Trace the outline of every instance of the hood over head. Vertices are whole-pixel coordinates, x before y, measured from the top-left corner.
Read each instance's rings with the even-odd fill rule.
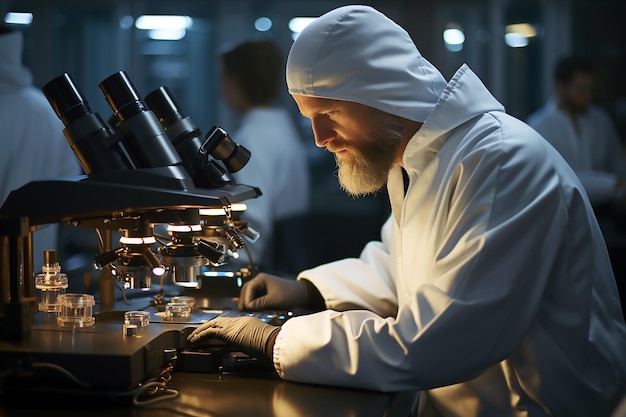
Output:
[[[368,6],[345,6],[333,10],[316,19],[300,33],[291,48],[287,62],[287,83],[290,94],[344,100],[360,103],[394,115],[418,122],[424,122],[435,106],[447,83],[439,71],[421,55],[407,32],[383,14]]]
[[[23,39],[23,34],[18,31],[12,32],[0,35],[0,92],[8,93],[13,92],[25,87],[32,85],[32,73],[28,68],[22,65]]]

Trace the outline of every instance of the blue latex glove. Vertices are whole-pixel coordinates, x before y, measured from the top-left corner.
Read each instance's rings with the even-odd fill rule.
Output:
[[[244,316],[246,317],[217,317],[199,326],[189,335],[187,340],[192,343],[197,343],[210,338],[216,338],[224,341],[236,347],[245,353],[251,356],[272,360],[274,344],[280,328],[266,323],[253,317]]]

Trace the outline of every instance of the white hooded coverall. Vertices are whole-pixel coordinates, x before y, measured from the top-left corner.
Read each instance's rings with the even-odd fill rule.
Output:
[[[299,277],[312,281],[325,299],[327,311],[293,318],[283,325],[274,347],[274,365],[280,376],[287,380],[388,391],[422,390],[419,416],[599,416],[626,379],[626,330],[611,266],[599,227],[581,183],[562,157],[536,131],[509,115],[465,64],[450,80],[427,119],[405,148],[402,161],[410,180],[405,194],[401,167],[391,169],[387,183],[393,213],[382,229],[382,240],[368,243],[358,259],[345,259],[302,272]]]
[[[0,36],[0,125],[3,129],[0,145],[2,152],[0,156],[0,207],[11,192],[31,181],[67,176],[81,175],[82,171],[77,158],[68,144],[63,134],[64,125],[58,118],[41,90],[33,86],[31,70],[22,64],[23,42],[23,34],[17,31]],[[43,262],[43,250],[59,249],[57,240],[58,224],[53,224],[37,230],[34,234],[34,269],[40,268]],[[33,201],[32,204],[54,204],[54,196],[41,196],[41,201]]]
[[[275,345],[275,365],[284,379],[390,391],[426,389],[428,398],[445,416],[541,415],[593,416],[625,379],[626,333],[611,267],[596,220],[579,181],[557,152],[523,123],[509,116],[467,67],[462,67],[452,80],[434,112],[410,142],[402,158],[411,181],[405,197],[400,167],[391,171],[388,185],[393,214],[382,229],[382,242],[369,242],[359,258],[342,260],[300,273],[321,291],[329,311],[291,319],[284,324]]]

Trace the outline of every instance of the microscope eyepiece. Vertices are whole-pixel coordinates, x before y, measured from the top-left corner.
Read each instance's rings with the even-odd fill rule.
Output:
[[[196,186],[201,187],[211,187],[229,182],[226,171],[213,160],[202,148],[203,142],[202,133],[189,117],[185,115],[167,87],[161,87],[145,96],[145,102],[157,117],[175,148],[181,157],[186,169],[191,176]]]
[[[145,110],[145,106],[135,88],[125,72],[121,71],[110,76],[101,82],[99,86],[110,106],[121,121],[123,121]]]
[[[168,88],[164,86],[162,86],[146,95],[144,99],[149,108],[156,114],[163,127],[167,129],[170,126],[181,120],[185,119],[186,117],[180,109],[178,104],[171,94]]]
[[[91,113],[91,109],[86,99],[84,99],[69,73],[64,74],[48,82],[42,89],[50,104],[61,121],[67,126],[74,121],[87,114]]]
[[[121,140],[136,168],[150,168],[180,165],[183,161],[164,131],[154,112],[147,108],[125,72],[119,71],[102,81],[99,86],[114,113],[111,119],[115,130],[122,138]]]
[[[118,137],[114,135],[98,114],[94,113],[69,74],[65,73],[45,84],[42,90],[55,112],[65,126],[64,133],[68,142],[81,164],[85,173],[89,175],[132,168]]]
[[[107,125],[98,114],[94,113],[69,74],[65,73],[47,83],[42,89],[54,111],[65,126],[64,134],[87,175],[130,169],[155,168],[168,167],[169,171],[181,176],[180,169],[186,170],[195,186],[207,188],[232,183],[229,173],[238,172],[249,160],[251,152],[233,141],[224,130],[215,125],[204,138],[199,128],[181,111],[179,106],[166,87],[161,87],[148,95],[145,103],[124,71],[120,71],[100,81],[99,86],[113,112]]]
[[[205,137],[205,141],[202,146],[203,151],[210,154],[215,158],[222,161],[230,173],[237,172],[245,166],[249,160],[251,155],[250,151],[244,147],[235,143],[225,131],[217,126],[213,126],[213,128],[209,131]]]

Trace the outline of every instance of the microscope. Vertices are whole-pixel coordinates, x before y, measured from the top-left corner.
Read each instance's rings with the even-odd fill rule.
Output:
[[[27,368],[32,371],[34,363],[50,363],[73,374],[93,387],[124,390],[136,385],[162,365],[164,358],[183,345],[185,324],[172,321],[170,326],[149,326],[140,337],[130,337],[121,323],[75,321],[69,326],[39,322],[38,318],[33,262],[33,231],[54,223],[94,229],[98,238],[99,252],[94,256],[93,268],[107,272],[125,289],[150,289],[154,280],[169,275],[173,284],[181,288],[197,288],[206,272],[219,271],[242,250],[246,250],[246,240],[255,241],[259,234],[240,217],[246,207],[244,201],[261,195],[259,188],[235,183],[232,174],[245,167],[251,152],[238,144],[220,127],[214,126],[204,135],[183,112],[166,87],[161,87],[142,98],[125,72],[120,70],[98,84],[113,113],[106,122],[93,110],[68,72],[43,86],[44,94],[64,126],[64,134],[86,175],[31,182],[11,192],[0,209],[0,370],[7,372]],[[100,312],[112,308],[114,301],[112,282],[101,277],[99,296]],[[241,280],[252,276],[254,264],[228,273],[229,277]],[[46,204],[31,204],[42,196],[55,196]],[[119,244],[112,244],[112,233],[120,233]],[[81,311],[92,304],[80,304]]]

